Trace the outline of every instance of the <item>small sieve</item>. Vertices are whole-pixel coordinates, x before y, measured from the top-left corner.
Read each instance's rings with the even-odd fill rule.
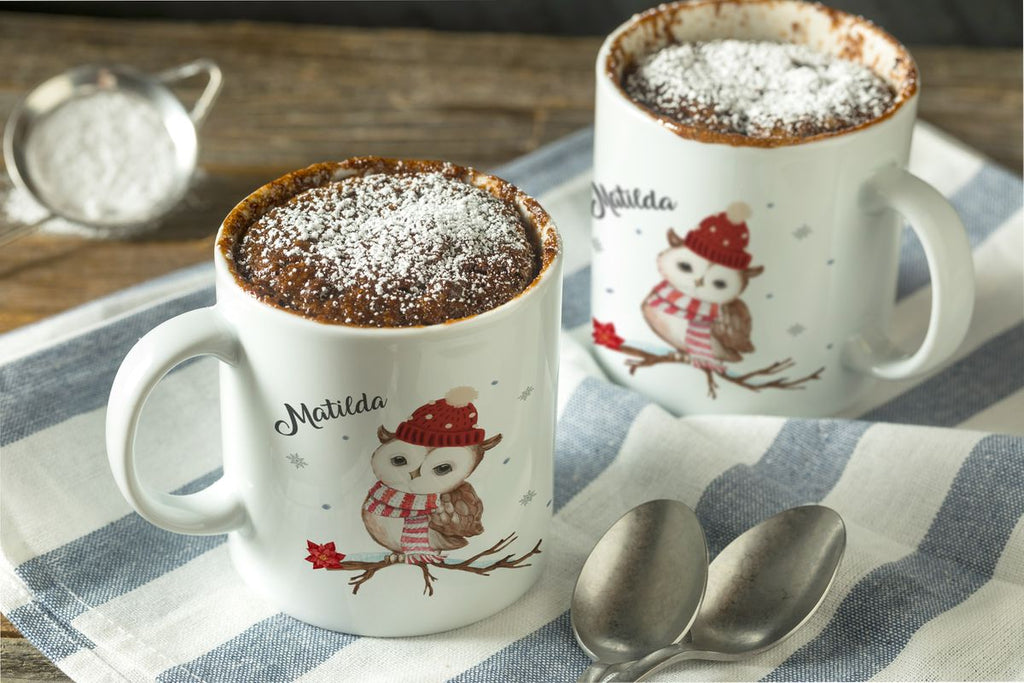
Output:
[[[209,59],[200,59],[153,75],[145,74],[124,65],[83,65],[49,79],[35,88],[17,105],[7,122],[3,142],[4,159],[12,181],[48,211],[48,215],[30,224],[16,226],[0,233],[0,245],[29,232],[55,216],[96,228],[117,229],[154,221],[170,211],[186,193],[197,162],[198,150],[197,132],[220,91],[223,77],[218,66]],[[174,150],[173,183],[170,190],[157,202],[137,215],[122,215],[110,220],[86,216],[74,207],[50,202],[40,190],[40,179],[32,176],[26,155],[29,140],[38,123],[73,99],[114,90],[139,98],[154,108],[168,133]],[[189,112],[167,86],[172,83],[205,73],[209,82]],[[45,175],[46,169],[36,169],[36,174]]]

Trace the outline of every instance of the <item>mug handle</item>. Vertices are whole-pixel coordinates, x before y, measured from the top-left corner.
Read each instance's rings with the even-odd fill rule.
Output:
[[[864,333],[848,341],[844,349],[844,363],[851,368],[874,377],[891,380],[910,378],[930,371],[952,355],[963,340],[969,327],[974,304],[974,274],[972,253],[963,224],[952,205],[933,187],[899,166],[886,166],[867,181],[862,190],[862,205],[871,215],[893,210],[908,220],[923,247],[931,276],[932,296],[930,318],[923,342],[915,352],[907,355],[879,332]]]
[[[213,306],[184,313],[163,323],[141,338],[127,355],[114,380],[107,409],[106,432],[108,459],[116,482],[123,495],[138,513],[149,522],[172,532],[197,535],[219,534],[239,528],[247,523],[247,515],[238,490],[223,477],[201,491],[186,495],[175,495],[153,490],[141,481],[137,473],[134,448],[137,427],[143,406],[151,391],[166,373],[181,362],[200,355],[211,355],[232,366],[238,363],[240,348],[236,335]]]
[[[210,59],[198,59],[193,61],[159,73],[155,77],[163,83],[168,84],[204,73],[207,75],[208,81],[206,87],[189,112],[189,116],[197,130],[201,126],[210,109],[220,92],[223,81],[222,72],[218,65]]]

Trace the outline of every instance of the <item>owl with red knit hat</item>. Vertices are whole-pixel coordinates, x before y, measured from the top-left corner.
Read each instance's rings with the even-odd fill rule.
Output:
[[[751,336],[752,321],[748,308],[740,298],[750,279],[763,273],[763,266],[750,267],[752,256],[747,250],[750,235],[746,222],[751,213],[748,204],[738,202],[730,205],[726,211],[708,216],[682,238],[671,228],[667,235],[669,247],[657,256],[657,266],[662,278],[643,301],[642,313],[650,328],[694,367],[703,370],[711,383],[711,374],[725,372],[723,363],[741,361],[742,354],[754,351]]]
[[[487,438],[485,430],[477,426],[478,412],[472,401],[477,398],[477,391],[470,387],[456,387],[447,392],[443,398],[422,405],[392,432],[380,425],[377,435],[380,443],[371,456],[371,467],[378,481],[370,488],[362,506],[362,519],[369,534],[377,543],[391,551],[388,561],[415,564],[443,562],[445,552],[468,545],[467,538],[483,533],[482,516],[484,505],[467,479],[482,461],[485,453],[501,441],[501,433]]]

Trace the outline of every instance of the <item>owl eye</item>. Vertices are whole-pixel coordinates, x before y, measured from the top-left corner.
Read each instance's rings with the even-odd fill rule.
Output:
[[[727,284],[724,280],[716,279],[712,283],[714,287],[718,289],[722,289],[726,288]]]
[[[678,262],[678,267],[681,271],[687,273],[692,273],[693,269],[691,264],[687,262]]]
[[[453,469],[451,464],[445,463],[433,467],[433,471],[436,475],[441,476],[451,473]]]
[[[393,466],[404,466],[408,464],[407,458],[402,455],[396,455],[391,458],[390,461]]]

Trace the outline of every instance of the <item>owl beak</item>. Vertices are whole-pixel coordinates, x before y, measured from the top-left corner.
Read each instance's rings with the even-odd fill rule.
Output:
[[[409,475],[411,480],[417,478],[421,476],[420,467],[417,467],[417,468],[409,473]]]
[[[702,276],[695,281],[695,286],[698,287],[702,287],[704,284],[704,277]]]

